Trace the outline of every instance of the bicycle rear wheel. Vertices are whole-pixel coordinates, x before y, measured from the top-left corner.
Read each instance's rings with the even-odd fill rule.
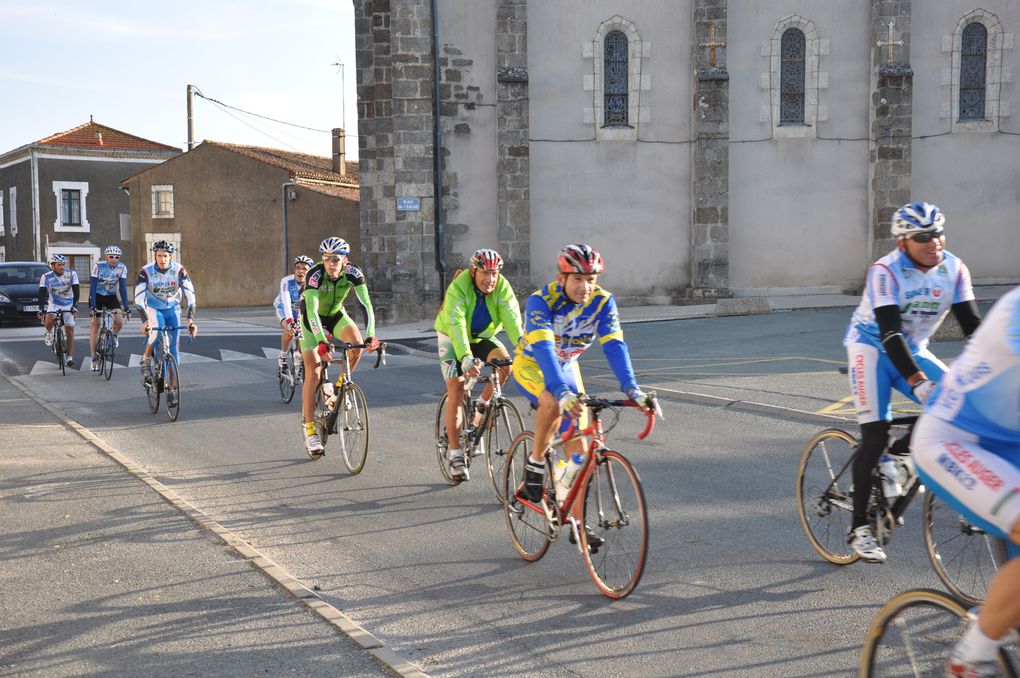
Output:
[[[101,349],[100,357],[101,361],[100,371],[105,375],[106,380],[111,380],[114,364],[115,346],[112,334],[107,331],[103,340],[100,345]]]
[[[835,564],[844,565],[856,562],[859,558],[846,541],[852,518],[853,490],[852,463],[858,441],[848,433],[839,429],[826,429],[816,435],[809,441],[802,454],[797,473],[797,507],[803,529],[812,547],[825,559]]]
[[[932,676],[941,675],[954,646],[962,636],[969,622],[968,613],[964,603],[948,594],[930,589],[918,589],[902,593],[887,602],[877,613],[868,630],[861,654],[858,676],[864,678],[903,676]],[[1016,673],[1005,654],[1000,651],[1000,670],[1003,676],[1015,677]]]
[[[930,491],[926,493],[923,507],[923,531],[928,556],[938,577],[949,590],[969,604],[978,605],[984,600],[989,584],[1007,559],[1004,541],[987,534],[979,528],[971,524]]]
[[[336,429],[340,437],[343,461],[351,475],[356,475],[362,471],[367,459],[369,436],[369,421],[368,410],[363,391],[357,384],[347,380],[343,386],[337,402]]]
[[[147,379],[143,379],[143,387],[146,393],[149,409],[153,415],[158,411],[160,399],[159,381],[162,377],[157,377],[157,370],[152,366],[158,361],[155,352],[146,365],[146,373]]]
[[[281,371],[277,362],[277,376],[279,389],[281,397],[284,403],[290,403],[294,395],[296,383],[296,374],[293,353],[288,350],[285,354],[286,373]]]
[[[164,364],[164,373],[163,378],[166,401],[166,410],[170,421],[176,421],[179,415],[181,405],[180,401],[181,387],[179,375],[178,364],[176,359],[172,354],[166,356],[166,361]]]
[[[503,471],[509,452],[511,443],[524,429],[523,419],[517,407],[509,400],[503,399],[498,402],[489,405],[494,408],[488,419],[487,426],[484,432],[486,458],[488,471],[496,496],[501,502],[505,501],[503,482]]]
[[[449,441],[445,417],[445,413],[448,400],[448,394],[444,392],[437,408],[435,424],[435,446],[437,457],[437,461],[441,474],[446,482],[451,485],[457,485],[461,481],[454,479],[450,472],[448,459]],[[467,396],[461,406],[461,413],[462,429],[461,444],[464,448],[467,442],[464,438],[463,433],[464,424],[468,422]],[[465,463],[470,465],[471,455],[467,450],[464,455]]]
[[[648,550],[648,525],[645,499],[639,477],[627,459],[618,452],[606,450],[600,454],[584,494],[584,529],[581,534],[582,552],[589,574],[602,594],[610,598],[619,599],[629,595],[636,587],[642,576]]]
[[[534,433],[526,431],[517,436],[511,446],[508,458],[504,467],[503,479],[504,495],[509,499],[503,503],[505,520],[515,548],[520,556],[527,561],[536,561],[543,557],[549,548],[551,541],[548,522],[544,513],[537,511],[517,497],[517,490],[523,487],[524,479],[524,467],[534,445]],[[551,473],[546,473],[546,496],[553,496],[549,482]]]

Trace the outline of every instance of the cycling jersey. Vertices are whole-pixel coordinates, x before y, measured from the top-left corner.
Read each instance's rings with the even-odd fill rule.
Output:
[[[147,307],[159,310],[179,308],[183,299],[187,299],[188,309],[187,314],[188,318],[194,317],[196,306],[196,296],[192,282],[183,266],[175,261],[171,261],[166,270],[161,270],[155,262],[147,264],[139,272],[135,287],[135,304],[142,312]]]
[[[521,339],[521,319],[519,305],[509,282],[501,274],[498,278],[495,289],[489,295],[484,295],[477,289],[470,269],[457,274],[447,289],[445,297],[434,324],[434,329],[441,335],[449,336],[457,362],[472,353],[470,345],[486,339],[492,339],[501,330],[505,331],[511,342],[515,344]]]
[[[39,286],[40,309],[43,301],[48,296],[51,310],[69,310],[74,307],[77,300],[76,288],[79,284],[77,273],[72,269],[65,269],[64,273],[59,275],[53,270],[49,271],[41,276]]]
[[[279,320],[296,318],[300,312],[301,283],[298,282],[293,274],[281,278],[278,296],[274,300],[274,306]]]
[[[107,261],[99,261],[93,266],[90,278],[90,291],[89,308],[96,308],[96,296],[115,297],[119,289],[123,304],[126,309],[129,305],[126,282],[127,274],[127,267],[120,261],[114,266],[110,266]]]
[[[969,271],[961,260],[947,251],[943,251],[943,262],[925,272],[919,269],[902,250],[897,249],[874,263],[869,269],[863,297],[853,316],[843,344],[858,343],[870,344],[884,351],[874,309],[894,305],[900,309],[902,321],[902,334],[911,352],[916,353],[924,349],[930,338],[953,304],[975,299]]]
[[[366,332],[367,337],[374,337],[374,312],[367,289],[365,277],[358,267],[348,262],[342,270],[338,279],[330,280],[321,261],[309,270],[301,297],[301,316],[307,342],[312,345],[327,342],[327,329],[333,330],[324,326],[323,319],[345,315],[343,302],[353,288],[367,315]]]
[[[638,386],[624,339],[614,296],[597,285],[588,301],[583,306],[570,301],[559,283],[554,282],[532,294],[526,302],[524,334],[516,349],[514,373],[529,360],[534,360],[541,370],[545,388],[557,398],[572,388],[564,370],[571,369],[579,356],[598,338],[611,368],[625,393]]]

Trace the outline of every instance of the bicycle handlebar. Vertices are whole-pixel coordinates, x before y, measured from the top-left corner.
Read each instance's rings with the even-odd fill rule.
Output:
[[[370,352],[374,351],[377,352],[377,356],[374,367],[375,369],[379,368],[380,364],[385,365],[386,363],[385,359],[387,343],[379,340],[377,348],[372,348],[364,343],[358,344],[354,344],[346,342],[341,342],[335,347],[345,352],[354,349],[364,349]],[[323,359],[329,364],[340,361],[338,359],[328,356]],[[332,353],[334,347],[330,343],[330,353]]]
[[[656,416],[662,417],[662,410],[654,393],[650,393],[654,407],[646,411],[636,402],[630,399],[612,400],[586,396],[582,393],[580,397],[586,407],[597,411],[608,408],[617,407],[630,407],[641,409],[646,418],[646,424],[643,430],[637,436],[639,440],[645,439],[654,430]],[[562,437],[563,444],[573,437],[577,430],[576,420],[571,418],[570,425]]]

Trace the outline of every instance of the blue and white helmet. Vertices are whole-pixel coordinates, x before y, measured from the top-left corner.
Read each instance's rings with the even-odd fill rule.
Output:
[[[304,264],[310,267],[314,266],[314,262],[309,256],[299,255],[293,259],[292,265],[295,266],[299,264]]]
[[[57,263],[61,263],[66,264],[67,260],[65,256],[61,254],[55,253],[50,255],[49,259],[49,263],[52,264]]]
[[[122,250],[118,246],[113,245],[106,247],[104,251],[104,255],[109,255],[122,256]]]
[[[348,255],[350,252],[350,246],[344,239],[337,237],[329,237],[322,241],[320,245],[320,253],[327,254],[333,254]]]
[[[159,240],[154,243],[151,248],[152,252],[161,251],[165,251],[170,254],[175,254],[176,249],[172,242],[164,240]]]
[[[891,234],[897,238],[905,238],[921,233],[938,233],[943,230],[945,215],[935,204],[924,202],[912,202],[901,207],[893,215],[891,226]]]

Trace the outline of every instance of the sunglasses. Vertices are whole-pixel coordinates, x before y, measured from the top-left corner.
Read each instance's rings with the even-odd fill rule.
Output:
[[[922,233],[911,236],[911,240],[920,244],[926,244],[932,241],[933,239],[942,237],[945,233],[941,230],[940,231]]]
[[[119,259],[122,257],[119,255],[115,255],[109,254],[111,255],[106,255],[107,258],[112,258]]]
[[[334,255],[329,256],[324,256],[323,261],[331,263],[335,263],[339,262],[342,258],[342,256]]]

